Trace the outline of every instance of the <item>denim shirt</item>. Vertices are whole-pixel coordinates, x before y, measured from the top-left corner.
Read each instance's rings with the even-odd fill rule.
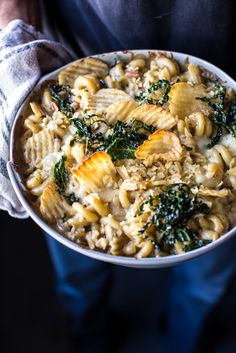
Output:
[[[217,65],[230,74],[236,77],[235,59],[236,45],[236,2],[232,0],[127,0],[52,0],[48,10],[59,26],[61,31],[66,35],[71,44],[79,55],[87,55],[110,51],[140,48],[151,49],[162,49],[178,51],[198,56]]]

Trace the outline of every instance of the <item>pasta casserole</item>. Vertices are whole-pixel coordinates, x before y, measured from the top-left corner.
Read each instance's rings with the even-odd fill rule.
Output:
[[[75,62],[60,71],[57,80],[44,83],[40,91],[30,102],[23,124],[23,131],[20,139],[22,166],[25,184],[31,196],[31,204],[49,224],[66,237],[82,246],[115,255],[132,256],[138,258],[167,256],[193,250],[216,240],[236,224],[236,106],[235,93],[212,74],[188,61],[182,66],[170,55],[150,52],[148,56],[134,55],[127,61],[116,59],[112,65],[91,56]]]

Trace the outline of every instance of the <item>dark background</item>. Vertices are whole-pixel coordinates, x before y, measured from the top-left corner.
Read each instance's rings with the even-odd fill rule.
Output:
[[[1,353],[70,353],[70,346],[68,335],[67,319],[57,300],[54,288],[54,279],[52,266],[43,234],[36,224],[30,219],[24,220],[13,219],[5,212],[1,212],[1,245],[3,262],[1,268],[1,276],[2,280],[1,291],[2,296],[1,303]],[[132,341],[138,341],[139,351],[135,350],[136,353],[153,352],[165,353],[163,349],[159,348],[161,344],[157,337],[154,316],[139,319],[131,313],[136,311],[137,303],[132,304],[132,298],[136,289],[135,283],[145,270],[124,269],[126,277],[132,279],[132,284],[123,291],[128,308],[121,305],[115,295],[111,302],[111,311],[113,309],[114,329],[119,331],[119,353],[132,353]],[[198,349],[198,353],[236,353],[236,278],[233,278],[226,293],[218,305],[212,310],[202,331]],[[148,295],[152,289],[152,285],[147,280],[144,284],[144,295]],[[116,266],[112,266],[116,277]],[[148,305],[153,306],[152,299]]]

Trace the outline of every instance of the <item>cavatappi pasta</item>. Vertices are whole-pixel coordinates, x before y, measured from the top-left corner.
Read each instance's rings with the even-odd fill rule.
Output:
[[[57,81],[49,82],[43,86],[39,96],[29,104],[30,113],[25,117],[21,140],[25,185],[34,198],[34,205],[46,221],[66,237],[84,246],[114,255],[131,256],[138,258],[163,256],[182,253],[204,245],[217,239],[236,224],[236,104],[234,92],[201,68],[186,61],[184,68],[170,56],[151,53],[148,58],[142,55],[133,56],[129,63],[118,60],[112,67],[97,58],[88,58],[78,61],[61,71]]]

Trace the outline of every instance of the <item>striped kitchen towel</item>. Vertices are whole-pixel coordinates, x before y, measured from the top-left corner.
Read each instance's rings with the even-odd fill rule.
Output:
[[[27,214],[17,198],[8,176],[6,165],[9,158],[9,144],[11,128],[18,110],[22,103],[41,77],[43,75],[75,59],[71,53],[66,47],[59,43],[47,40],[43,34],[38,32],[31,26],[27,25],[20,20],[14,20],[5,28],[0,32],[0,129],[0,209],[8,211],[10,215],[19,218],[26,218]]]

